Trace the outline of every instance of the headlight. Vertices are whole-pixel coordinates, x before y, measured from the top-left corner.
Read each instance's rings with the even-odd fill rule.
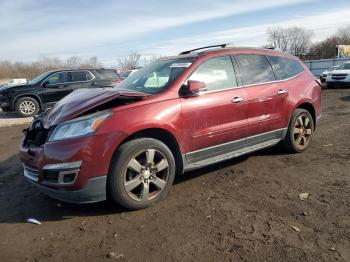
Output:
[[[49,138],[49,142],[54,141],[85,136],[94,134],[96,131],[102,124],[113,112],[107,111],[108,112],[97,113],[78,118],[61,124],[56,127],[52,133]]]

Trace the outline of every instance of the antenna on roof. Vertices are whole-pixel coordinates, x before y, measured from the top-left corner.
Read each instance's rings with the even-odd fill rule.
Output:
[[[221,44],[219,45],[215,45],[207,46],[203,47],[190,50],[184,51],[179,54],[180,55],[188,54],[194,51],[205,49],[217,47],[225,48],[225,47],[230,44]]]

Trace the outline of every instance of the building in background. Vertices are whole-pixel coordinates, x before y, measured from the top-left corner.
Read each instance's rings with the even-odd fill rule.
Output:
[[[350,58],[350,45],[338,45],[337,48],[338,58]]]

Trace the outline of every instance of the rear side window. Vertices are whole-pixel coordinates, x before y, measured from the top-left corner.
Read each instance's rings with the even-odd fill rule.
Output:
[[[190,77],[189,80],[193,80],[200,81],[205,83],[208,91],[221,90],[231,88],[237,86],[236,76],[234,70],[230,57],[226,56],[214,58],[207,61],[200,65],[194,72]]]
[[[89,80],[87,78],[87,72],[85,71],[74,71],[76,72],[71,72],[71,82],[80,82]]]
[[[268,82],[275,81],[275,77],[273,71],[269,62],[266,57],[262,55],[248,54],[243,54],[241,55],[237,55],[235,56],[239,69],[242,80],[244,85],[248,85]]]
[[[102,79],[119,79],[120,77],[116,71],[117,70],[109,69],[100,69],[96,70],[93,70],[93,73],[97,78]]]
[[[274,70],[277,80],[281,80],[290,78],[304,71],[304,69],[300,63],[299,61],[292,59],[276,56],[268,56],[269,60],[270,60]]]

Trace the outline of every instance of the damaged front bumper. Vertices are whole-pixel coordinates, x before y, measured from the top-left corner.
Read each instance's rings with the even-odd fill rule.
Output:
[[[24,176],[41,191],[53,198],[72,203],[88,203],[106,200],[106,183],[109,166],[114,152],[117,147],[126,136],[126,134],[119,132],[107,133],[58,141],[48,142],[48,138],[52,130],[44,128],[40,119],[36,119],[30,128],[24,131],[25,135],[20,148],[20,157],[23,164]]]

